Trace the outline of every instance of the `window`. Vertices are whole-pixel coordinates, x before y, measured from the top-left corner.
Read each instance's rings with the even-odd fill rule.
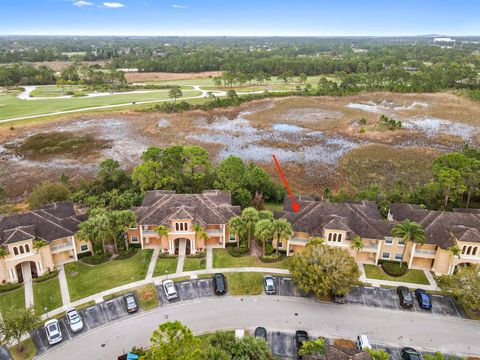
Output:
[[[328,241],[332,241],[332,233],[329,233],[328,237]]]
[[[131,242],[138,242],[138,237],[136,236],[132,236],[131,238]]]
[[[385,243],[386,245],[390,245],[393,244],[393,238],[391,237],[385,237]]]
[[[340,242],[342,241],[342,234],[338,234],[338,238],[337,241]]]
[[[188,231],[188,224],[186,221],[184,224],[184,230],[187,231]]]
[[[467,248],[466,255],[470,255],[472,250],[472,246],[470,246]]]
[[[404,246],[405,245],[405,241],[402,239],[398,239],[398,246]]]
[[[86,244],[82,245],[81,244],[80,250],[81,252],[85,252],[88,251],[88,245]]]
[[[24,254],[24,249],[22,245],[20,245],[19,248],[21,254]]]
[[[236,238],[235,235],[230,234],[229,237],[229,242],[236,242]]]
[[[30,249],[28,244],[25,244],[25,250],[28,254],[30,251]]]
[[[462,254],[465,254],[466,252],[467,247],[465,244],[462,248]]]
[[[18,251],[17,247],[13,247],[13,249],[14,255],[18,255]]]
[[[386,252],[383,252],[382,254],[382,258],[385,259],[389,259],[390,257],[390,253]]]
[[[478,251],[478,247],[475,247],[473,250],[472,255],[475,256],[477,255]]]
[[[395,260],[400,261],[404,260],[403,259],[403,254],[395,254]]]

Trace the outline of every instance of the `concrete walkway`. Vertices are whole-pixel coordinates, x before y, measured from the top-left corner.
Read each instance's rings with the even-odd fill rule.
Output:
[[[410,288],[421,288],[425,290],[434,291],[439,290],[438,286],[436,282],[430,272],[424,271],[428,281],[429,281],[429,285],[401,282],[382,280],[367,278],[365,272],[363,264],[357,263],[361,274],[359,280],[364,283],[368,283],[375,287],[387,286],[394,287],[402,286],[406,286]]]
[[[57,266],[59,282],[60,286],[61,295],[62,299],[62,303],[64,307],[69,306],[71,301],[68,289],[67,281],[65,272],[64,265],[61,265]]]
[[[33,288],[31,272],[31,267],[30,262],[23,262],[21,266],[22,268],[23,279],[25,292],[25,304],[26,308],[30,308],[34,306]]]
[[[184,239],[180,239],[179,244],[178,261],[177,263],[176,274],[179,274],[183,272],[183,268],[185,259],[186,249],[186,240]]]
[[[156,263],[160,253],[160,248],[155,248],[149,265],[146,276],[146,279],[152,279]]]
[[[211,247],[207,247],[206,250],[206,269],[209,270],[213,268],[213,248]]]

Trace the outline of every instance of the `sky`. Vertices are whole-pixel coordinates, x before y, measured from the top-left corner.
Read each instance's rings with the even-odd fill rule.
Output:
[[[124,35],[241,36],[381,36],[438,34],[449,35],[480,35],[480,0],[270,0],[111,0],[107,2],[96,0],[0,0],[0,35]]]

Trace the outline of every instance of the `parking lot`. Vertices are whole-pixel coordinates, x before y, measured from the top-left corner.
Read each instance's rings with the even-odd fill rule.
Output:
[[[467,317],[461,308],[449,297],[441,295],[432,295],[433,311],[422,310],[415,299],[413,309],[405,309],[401,307],[395,289],[364,287],[354,287],[345,299],[348,304],[400,311],[413,311],[428,314],[432,316],[449,316],[461,318]],[[84,321],[84,329],[78,333],[74,333],[70,330],[65,316],[59,319],[59,322],[63,337],[63,343],[79,335],[109,323],[121,320],[129,316],[134,316],[142,311],[132,314],[127,314],[123,297],[118,297],[80,310],[79,312]],[[209,278],[187,280],[175,283],[178,295],[177,299],[167,300],[162,285],[157,286],[159,306],[165,306],[172,303],[195,300],[214,297],[213,280]],[[295,350],[293,334],[274,332],[268,335],[274,354],[287,359],[295,356]],[[293,285],[291,278],[285,277],[274,277],[278,296],[302,297],[312,299],[316,298],[312,295],[305,294]],[[41,327],[32,332],[32,338],[37,350],[37,354],[43,353],[51,347],[48,343],[45,329]],[[397,360],[399,355],[398,350],[386,348],[387,351],[392,351],[392,360]]]

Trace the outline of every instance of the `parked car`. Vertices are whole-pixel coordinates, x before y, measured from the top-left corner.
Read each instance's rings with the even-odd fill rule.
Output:
[[[407,287],[402,286],[398,286],[396,291],[399,297],[400,303],[401,306],[409,308],[413,307],[413,299],[412,295],[410,291]]]
[[[125,303],[126,309],[128,313],[133,313],[138,311],[138,305],[134,294],[132,293],[128,293],[123,296]]]
[[[432,308],[431,296],[425,290],[421,289],[416,289],[415,292],[415,294],[420,306],[422,309],[431,310]]]
[[[168,300],[170,300],[178,298],[178,294],[176,290],[174,282],[171,280],[165,280],[163,283],[163,287],[165,295]]]
[[[298,354],[304,342],[309,341],[309,336],[307,332],[302,330],[298,330],[295,334],[295,341],[297,353],[297,359],[302,359],[302,356]]]
[[[50,345],[56,344],[62,341],[62,335],[59,324],[58,320],[54,319],[47,321],[44,325],[46,332],[47,335],[47,339]]]
[[[267,341],[267,332],[265,328],[263,327],[257,327],[254,332],[254,336],[260,338],[265,339],[263,340]]]
[[[423,360],[423,359],[420,353],[414,349],[413,348],[405,347],[401,349],[402,358],[405,360]]]
[[[371,346],[368,339],[367,335],[362,334],[357,336],[356,344],[358,349],[364,351],[367,349],[371,349]]]
[[[66,319],[72,332],[76,333],[81,331],[82,330],[84,326],[83,321],[76,309],[71,309],[67,311],[66,315]]]
[[[265,293],[269,295],[271,295],[276,294],[276,290],[275,281],[274,277],[270,275],[266,275],[265,277],[264,275],[264,285]]]
[[[213,277],[213,281],[215,293],[218,295],[224,295],[226,292],[226,286],[225,277],[224,275],[220,273],[216,273]]]
[[[332,297],[334,302],[334,303],[343,304],[346,302],[346,297],[345,295],[337,294]]]

